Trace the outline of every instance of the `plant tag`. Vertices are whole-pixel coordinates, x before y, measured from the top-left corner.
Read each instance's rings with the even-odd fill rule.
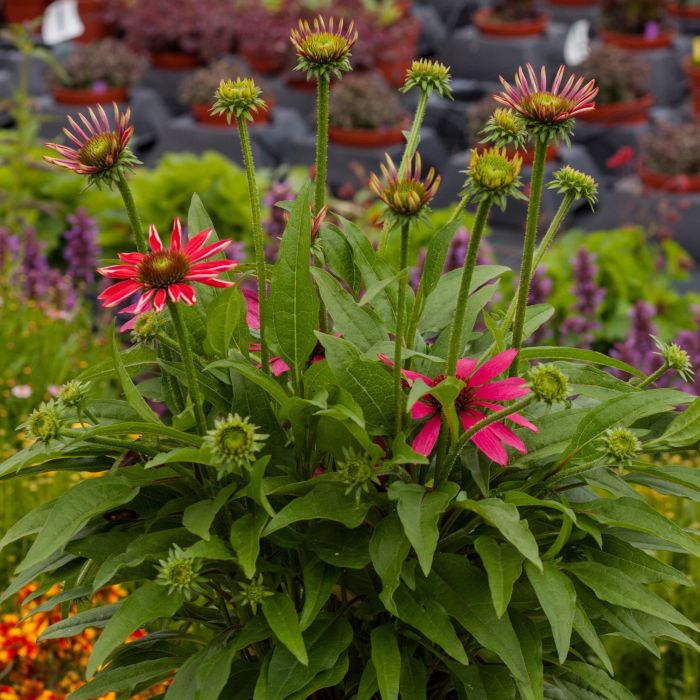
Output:
[[[700,63],[700,36],[695,36],[697,37],[693,37],[692,44],[692,63]]]
[[[45,44],[52,46],[75,39],[84,33],[85,28],[79,16],[77,0],[56,0],[45,9],[42,24],[42,38]]]
[[[569,29],[565,41],[563,51],[565,63],[570,66],[577,66],[581,64],[588,58],[590,51],[590,41],[589,37],[590,21],[583,19],[573,23]]]

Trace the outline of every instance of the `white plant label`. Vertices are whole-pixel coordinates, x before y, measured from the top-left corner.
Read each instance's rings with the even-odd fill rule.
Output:
[[[577,66],[581,64],[588,58],[590,51],[590,40],[589,36],[590,26],[590,22],[584,18],[573,23],[569,29],[565,41],[563,51],[565,63],[570,66]]]
[[[42,23],[42,39],[45,44],[52,46],[72,40],[82,35],[85,29],[79,14],[77,0],[55,0],[45,10]]]

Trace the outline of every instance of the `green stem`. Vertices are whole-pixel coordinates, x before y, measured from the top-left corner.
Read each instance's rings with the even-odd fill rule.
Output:
[[[430,95],[430,91],[421,91],[421,95],[415,112],[411,128],[403,154],[399,169],[399,178],[404,175],[418,147],[420,139],[420,134],[425,117],[428,101]],[[380,255],[385,256],[387,251],[389,236],[392,229],[391,225],[389,221],[385,221],[382,233],[382,238],[380,246]]]
[[[533,395],[529,395],[504,408],[500,411],[492,413],[487,416],[462,434],[449,454],[447,458],[444,479],[448,478],[462,450],[473,435],[484,428],[507,417],[511,414],[517,412],[528,405],[535,400]],[[436,480],[436,486],[438,485]]]
[[[649,385],[654,383],[664,374],[670,369],[670,367],[665,361],[661,366],[655,371],[638,384],[638,388],[643,388]]]
[[[130,222],[131,227],[138,252],[145,254],[148,252],[147,240],[141,219],[138,213],[131,190],[125,177],[123,172],[120,168],[118,171],[117,185],[123,200]]]
[[[533,273],[541,262],[558,232],[575,199],[573,194],[567,193],[560,204],[559,208],[551,222],[535,253],[532,266]],[[515,313],[516,305],[516,299],[519,292],[519,287],[516,294],[510,304],[501,325],[502,332],[507,333],[510,328]]]
[[[408,245],[409,223],[405,222],[402,226],[401,231],[400,269],[402,273],[399,280],[397,316],[395,334],[394,367],[394,383],[396,418],[396,435],[402,430],[405,399],[402,384],[402,361],[401,356],[402,352],[406,295],[406,290],[408,282]]]
[[[530,195],[527,214],[525,235],[515,318],[513,327],[512,346],[519,353],[522,344],[526,311],[533,266],[533,260],[536,242],[541,198],[544,176],[548,139],[537,139],[530,183]],[[514,376],[517,371],[518,364],[516,360],[511,366],[509,376]]]
[[[250,199],[257,280],[258,280],[258,294],[260,325],[261,366],[264,373],[270,374],[269,352],[266,339],[267,305],[267,295],[264,250],[264,237],[261,220],[261,213],[259,195],[255,175],[255,170],[247,123],[245,116],[238,116],[237,122],[246,173],[249,199]]]
[[[481,239],[492,203],[492,199],[488,197],[480,201],[477,209],[476,216],[472,229],[467,252],[463,268],[455,313],[449,344],[447,367],[447,376],[455,375],[458,357],[462,347],[462,333],[470,289]]]
[[[326,187],[329,114],[330,77],[321,75],[317,80],[317,124],[315,189],[314,210],[315,215],[321,210],[325,203]]]
[[[193,403],[196,423],[199,434],[204,435],[207,429],[206,419],[203,407],[203,402],[188,333],[181,316],[179,308],[176,303],[168,301],[168,306],[179,346],[178,350],[182,360],[190,394]]]

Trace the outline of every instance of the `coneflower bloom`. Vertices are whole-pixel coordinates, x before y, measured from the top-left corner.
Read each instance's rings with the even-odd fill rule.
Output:
[[[344,19],[340,19],[337,24],[332,16],[327,23],[322,16],[317,16],[313,22],[312,27],[307,20],[299,20],[298,28],[292,29],[290,36],[291,42],[295,49],[299,59],[295,70],[306,71],[307,75],[326,76],[331,73],[341,78],[343,72],[351,70],[349,59],[351,50],[358,39],[358,34],[354,27],[354,21],[350,21],[347,27],[344,26]]]
[[[515,77],[515,88],[500,75],[500,80],[505,90],[493,97],[499,102],[509,107],[522,116],[531,125],[541,125],[550,126],[570,124],[569,120],[581,113],[595,109],[594,99],[598,92],[594,79],[585,83],[585,78],[571,75],[563,86],[565,67],[561,64],[550,89],[547,84],[546,68],[542,67],[539,78],[529,63],[527,69],[527,77],[521,66]]]
[[[463,358],[457,362],[456,377],[466,384],[455,400],[455,407],[462,426],[465,432],[486,417],[486,411],[498,411],[505,407],[495,402],[507,401],[525,396],[530,391],[526,380],[519,377],[513,377],[494,381],[496,377],[509,368],[518,353],[513,348],[500,353],[477,368],[477,359]],[[503,466],[507,465],[508,457],[505,444],[525,454],[527,450],[521,439],[502,422],[497,421],[481,429],[471,437],[471,442],[490,459]],[[428,419],[419,431],[411,445],[414,451],[425,456],[430,455],[440,434],[442,408],[438,400],[428,394],[415,403],[411,409],[411,415],[414,421]],[[444,379],[443,375],[431,378],[417,372],[404,370],[403,373],[409,384],[420,378],[427,386],[434,387]],[[538,428],[517,412],[508,415],[507,419],[516,425],[527,428],[536,433]],[[386,355],[379,355],[383,363],[390,365],[394,364]]]
[[[425,213],[427,206],[434,197],[440,184],[441,178],[435,175],[434,167],[430,169],[425,179],[421,179],[422,164],[420,154],[416,152],[413,164],[409,162],[404,175],[400,174],[390,156],[386,153],[386,165],[381,163],[380,168],[384,178],[383,183],[375,173],[370,175],[369,188],[387,207],[386,215],[399,219],[413,218]]]
[[[73,131],[63,128],[65,136],[72,142],[73,146],[50,143],[45,144],[61,157],[43,156],[46,161],[97,181],[101,179],[113,180],[120,167],[133,167],[138,161],[127,146],[133,134],[134,127],[130,122],[130,108],[122,114],[115,102],[114,107],[113,127],[112,127],[102,106],[98,105],[95,111],[89,107],[89,119],[82,113],[78,115],[81,125],[69,115],[67,119]]]
[[[106,308],[116,306],[138,292],[142,295],[132,309],[132,313],[137,316],[151,308],[161,313],[168,299],[173,302],[181,301],[188,305],[196,304],[196,294],[191,282],[197,282],[214,287],[224,288],[234,285],[231,281],[220,279],[216,275],[229,271],[237,265],[236,261],[228,260],[202,261],[206,258],[221,253],[231,242],[230,238],[204,246],[211,233],[211,228],[197,234],[183,246],[180,221],[175,218],[169,249],[165,249],[154,226],[149,227],[149,245],[151,252],[146,254],[136,252],[119,254],[120,264],[97,269],[105,277],[122,280],[107,289],[98,297]]]

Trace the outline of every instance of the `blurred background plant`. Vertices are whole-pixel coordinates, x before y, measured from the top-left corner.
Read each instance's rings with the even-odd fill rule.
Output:
[[[605,105],[629,102],[647,95],[650,88],[650,68],[648,63],[633,53],[615,47],[602,44],[593,47],[588,57],[579,70],[588,78],[594,79],[599,90],[596,100],[596,105]]]

